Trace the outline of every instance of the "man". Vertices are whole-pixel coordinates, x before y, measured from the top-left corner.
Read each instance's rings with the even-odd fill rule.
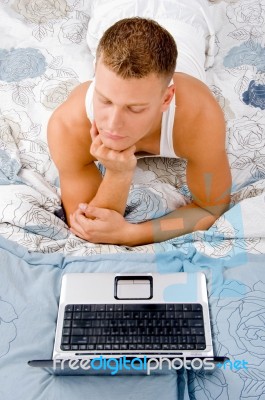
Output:
[[[91,82],[83,83],[73,91],[65,103],[56,110],[49,121],[48,132],[48,140],[52,157],[59,171],[62,201],[70,231],[82,239],[95,243],[105,243],[132,246],[162,241],[194,231],[208,229],[221,214],[228,209],[230,198],[231,175],[225,148],[225,124],[222,111],[206,85],[198,79],[182,72],[175,73],[177,54],[176,44],[171,34],[154,21],[142,18],[127,18],[119,21],[106,30],[99,43],[96,56],[95,79]],[[127,222],[123,217],[139,151],[151,154],[183,158],[187,160],[187,183],[193,198],[192,203],[181,207],[165,216],[154,220],[135,224]],[[96,159],[107,168],[103,178],[95,164]]]

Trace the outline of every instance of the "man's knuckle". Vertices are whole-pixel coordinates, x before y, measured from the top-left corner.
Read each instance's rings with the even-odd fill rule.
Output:
[[[105,209],[104,211],[103,209],[106,218],[110,217],[111,215],[111,210],[109,209]]]

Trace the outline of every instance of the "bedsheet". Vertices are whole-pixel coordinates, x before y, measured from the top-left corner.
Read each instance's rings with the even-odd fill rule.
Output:
[[[224,111],[227,127],[227,149],[233,177],[231,208],[207,231],[200,231],[164,242],[131,248],[125,246],[97,245],[85,242],[71,234],[64,223],[54,214],[61,207],[58,174],[49,156],[46,137],[47,122],[52,112],[69,94],[74,87],[93,76],[93,60],[86,43],[86,34],[90,16],[90,1],[74,0],[1,0],[0,5],[1,35],[0,40],[0,247],[1,254],[0,273],[0,396],[6,400],[56,399],[151,398],[156,393],[166,399],[265,399],[264,352],[264,272],[265,234],[264,230],[265,184],[264,132],[265,118],[265,0],[216,0],[210,2],[216,34],[214,67],[207,70],[208,85]],[[158,377],[95,377],[87,379],[83,377],[54,378],[41,370],[37,371],[27,367],[26,360],[33,358],[49,358],[51,354],[60,282],[63,273],[85,271],[165,271],[166,266],[169,270],[186,271],[203,270],[207,276],[214,343],[216,354],[227,355],[233,360],[247,360],[249,369],[218,369],[211,375],[200,372],[181,371],[177,374],[171,371]],[[185,180],[185,161],[162,158],[139,159],[127,205],[126,218],[132,221],[139,222],[164,215],[191,198]],[[104,167],[97,165],[103,174]]]
[[[53,252],[76,255],[134,251],[145,252],[167,251],[176,248],[184,249],[189,245],[198,247],[206,254],[219,257],[244,245],[253,253],[264,252],[264,224],[255,225],[255,234],[253,230],[253,218],[260,222],[264,204],[264,111],[265,107],[264,82],[264,0],[252,0],[250,8],[246,0],[213,2],[212,7],[213,22],[216,30],[216,50],[214,67],[207,70],[207,80],[210,88],[224,111],[227,125],[227,149],[233,177],[232,199],[231,206],[239,205],[226,213],[206,232],[198,232],[161,243],[131,248],[88,243],[70,233],[66,225],[53,213],[61,207],[58,174],[50,158],[46,138],[47,121],[52,111],[64,100],[75,86],[93,76],[93,60],[86,43],[85,37],[89,20],[90,2],[59,0],[49,7],[45,1],[27,0],[7,0],[2,3],[3,34],[1,38],[0,99],[0,178],[1,188],[0,211],[0,234],[26,246],[30,251]],[[126,217],[129,221],[139,222],[158,217],[168,213],[191,198],[185,179],[185,161],[177,159],[146,158],[139,160],[127,204]],[[104,168],[99,165],[100,172],[104,173]],[[219,248],[221,237],[223,245]]]

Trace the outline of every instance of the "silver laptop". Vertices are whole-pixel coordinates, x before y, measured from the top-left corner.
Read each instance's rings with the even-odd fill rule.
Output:
[[[154,363],[162,359],[169,359],[202,360],[213,357],[213,349],[210,324],[206,279],[202,272],[192,273],[135,273],[131,274],[107,273],[68,273],[63,276],[52,360],[38,360],[30,361],[29,365],[33,366],[50,367],[52,361],[53,371],[59,370],[63,373],[79,373],[92,372],[91,363],[95,373],[99,373],[116,360],[130,360],[142,365],[150,360]],[[220,357],[217,361],[222,361]]]

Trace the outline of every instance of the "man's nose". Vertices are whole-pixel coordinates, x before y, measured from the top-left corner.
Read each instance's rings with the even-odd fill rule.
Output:
[[[112,107],[112,108],[110,111],[109,119],[108,128],[110,131],[115,133],[115,131],[123,127],[123,120],[122,111],[120,108],[116,107]]]

